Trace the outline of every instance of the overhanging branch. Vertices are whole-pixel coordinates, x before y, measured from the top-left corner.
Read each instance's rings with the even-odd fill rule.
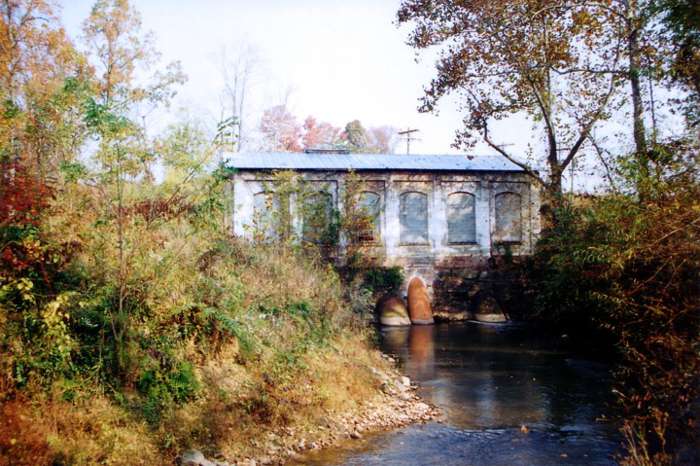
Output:
[[[487,121],[482,121],[482,137],[487,144],[509,161],[524,170],[526,174],[536,180],[544,186],[546,183],[535,170],[528,165],[516,159],[505,151],[503,148],[490,139]]]

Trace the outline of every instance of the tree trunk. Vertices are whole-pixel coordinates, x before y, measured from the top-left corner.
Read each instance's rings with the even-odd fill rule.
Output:
[[[554,227],[558,224],[559,215],[559,211],[563,206],[564,198],[562,190],[562,181],[561,170],[558,168],[552,168],[548,181],[543,186],[544,190],[540,213],[542,217],[543,225],[543,235],[546,235],[548,230]]]
[[[645,188],[649,175],[649,164],[645,125],[644,122],[644,111],[640,79],[639,23],[639,19],[637,15],[637,9],[636,0],[629,0],[627,13],[629,34],[627,44],[629,63],[629,68],[628,72],[630,84],[633,109],[633,133],[635,145],[635,151],[639,174],[637,184],[637,188],[640,198],[645,197],[646,188]]]

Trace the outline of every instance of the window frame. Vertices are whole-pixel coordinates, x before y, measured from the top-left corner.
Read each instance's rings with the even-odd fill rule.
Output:
[[[323,239],[317,240],[307,237],[307,214],[309,214],[306,209],[307,207],[307,203],[313,198],[318,198],[322,197],[326,199],[327,203],[326,204],[327,211],[326,212],[326,224],[324,225],[326,230],[321,232],[321,238],[325,234],[330,227],[333,221],[333,211],[337,208],[333,194],[331,192],[324,190],[319,190],[311,193],[303,199],[303,205],[301,206],[301,237],[302,241],[315,244],[322,245],[332,244],[333,240],[324,241]]]
[[[430,245],[430,201],[428,193],[416,190],[408,190],[400,193],[399,196],[399,244],[402,246],[426,246]],[[405,204],[405,199],[410,195],[415,195],[420,195],[425,202],[425,214],[424,218],[425,228],[424,232],[425,241],[408,241],[404,239],[404,234],[406,230],[405,224],[402,219],[404,218],[403,212]]]
[[[466,191],[455,191],[447,194],[445,204],[445,215],[447,238],[447,245],[471,245],[478,244],[476,208],[476,194]],[[450,217],[450,198],[454,196],[468,196],[471,200],[472,215],[471,228],[473,228],[473,239],[469,241],[451,241],[450,236],[450,224],[451,226]]]

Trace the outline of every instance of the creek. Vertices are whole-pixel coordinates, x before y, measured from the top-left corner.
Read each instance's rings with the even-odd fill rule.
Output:
[[[310,453],[301,463],[312,465],[478,465],[499,466],[528,465],[614,465],[621,439],[616,426],[608,421],[605,414],[613,401],[608,367],[604,364],[588,360],[563,349],[560,340],[542,337],[528,327],[514,324],[484,324],[469,322],[459,324],[381,328],[381,349],[399,359],[403,371],[418,385],[418,393],[427,401],[438,406],[444,414],[442,421],[410,426],[399,430],[372,435],[359,440],[347,441],[337,447]]]

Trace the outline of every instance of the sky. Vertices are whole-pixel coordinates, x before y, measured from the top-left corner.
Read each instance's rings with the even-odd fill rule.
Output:
[[[222,47],[231,55],[245,47],[253,49],[257,64],[248,97],[248,110],[244,118],[244,126],[257,127],[263,109],[284,103],[301,122],[310,115],[339,127],[356,118],[366,127],[388,125],[401,129],[418,128],[418,140],[411,143],[411,154],[464,153],[451,146],[462,119],[457,98],[444,98],[438,108],[439,114],[421,114],[417,110],[423,89],[435,74],[436,52],[418,54],[405,43],[411,27],[396,27],[396,15],[401,0],[130,0],[142,17],[143,30],[154,33],[155,47],[161,54],[160,69],[170,62],[179,60],[188,80],[180,89],[173,105],[167,111],[146,115],[148,129],[159,128],[179,119],[197,117],[213,129],[221,118],[221,98],[224,82],[220,68]],[[516,117],[494,123],[490,129],[492,138],[523,161],[530,144],[538,153],[543,153],[542,134],[523,118]],[[81,34],[81,24],[89,13],[94,0],[62,0],[61,16],[69,35],[77,40]],[[590,190],[602,180],[597,162],[590,157],[578,163],[575,185],[579,190]],[[628,118],[622,116],[595,130],[596,137],[621,133],[623,139],[611,143],[619,151],[630,143]],[[470,154],[494,154],[493,150],[482,143],[469,150]],[[396,146],[399,153],[405,151],[405,142]],[[564,186],[571,186],[566,171]],[[670,122],[670,127],[679,127],[679,121]]]
[[[219,65],[221,47],[236,51],[246,44],[254,49],[259,62],[249,107],[251,122],[258,119],[263,109],[283,102],[288,94],[288,107],[302,121],[308,114],[342,128],[348,121],[359,119],[365,127],[387,125],[402,129],[409,127],[420,129],[411,145],[411,153],[460,153],[450,146],[462,121],[455,101],[446,101],[439,109],[439,115],[420,114],[417,109],[422,91],[434,74],[435,53],[424,55],[417,63],[415,51],[405,44],[410,28],[395,26],[395,15],[400,3],[396,0],[262,0],[252,1],[230,0],[131,0],[142,16],[143,28],[154,32],[156,49],[162,53],[162,65],[179,59],[189,81],[181,88],[171,112],[175,118],[183,109],[212,121],[218,121],[223,80]],[[62,20],[72,38],[80,35],[82,21],[87,17],[93,2],[88,0],[63,0]],[[522,150],[532,131],[528,124],[516,124],[502,129],[502,143],[522,145]],[[493,153],[487,146],[478,146],[472,153]],[[405,151],[405,143],[401,143],[396,151]]]

